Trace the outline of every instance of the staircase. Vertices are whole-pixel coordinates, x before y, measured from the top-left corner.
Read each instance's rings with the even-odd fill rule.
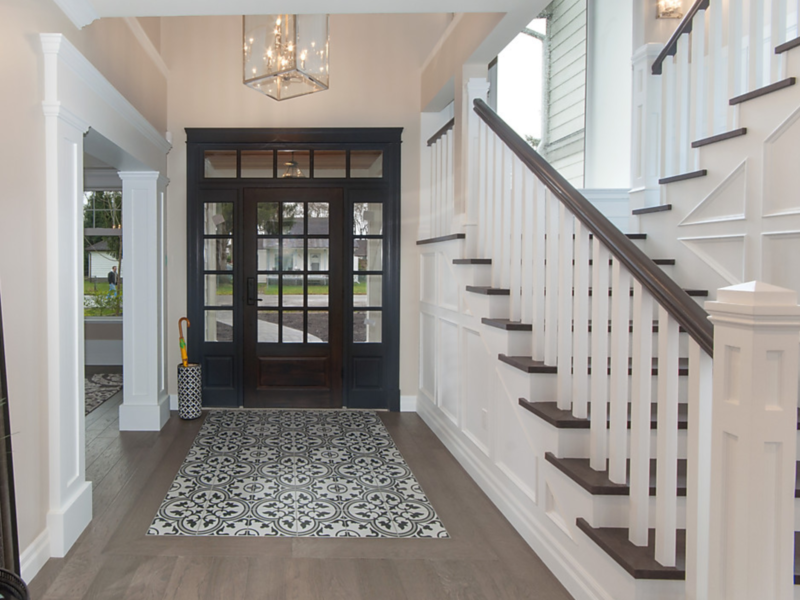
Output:
[[[721,291],[715,309],[716,333],[701,305],[739,273],[675,240],[681,227],[709,226],[708,219],[687,220],[687,203],[711,206],[709,189],[725,191],[748,151],[742,141],[755,132],[761,142],[775,138],[775,127],[789,129],[800,112],[776,114],[773,94],[798,94],[789,104],[800,108],[800,88],[795,88],[788,56],[771,62],[762,53],[742,74],[734,64],[726,73],[731,85],[704,80],[698,65],[714,65],[700,50],[706,30],[712,55],[723,20],[706,1],[697,2],[651,69],[663,78],[664,127],[679,130],[665,144],[656,204],[643,202],[631,212],[646,233],[622,234],[477,98],[470,129],[478,143],[466,151],[474,167],[467,191],[465,232],[421,240],[421,375],[417,410],[573,594],[581,598],[785,598],[791,591],[794,538],[779,532],[792,530],[799,464],[781,463],[764,493],[764,531],[780,543],[754,551],[775,566],[762,581],[739,579],[740,546],[723,531],[751,496],[732,493],[743,488],[720,457],[729,439],[750,439],[748,434],[725,415],[725,396],[742,381],[769,383],[779,377],[760,375],[769,365],[731,362],[729,348],[749,349],[759,334],[742,343],[725,315],[746,293]],[[797,332],[792,333],[792,302],[775,301],[773,313],[787,315],[785,337],[769,352],[783,356],[794,387],[763,390],[783,397],[783,421],[761,441],[795,451],[799,421],[797,407]],[[800,45],[800,40],[785,40],[786,3],[773,2],[771,36],[766,36],[754,4],[747,21],[751,40],[778,41],[777,56]],[[723,117],[670,100],[674,81],[682,81],[682,92],[714,96],[721,87],[735,92]],[[769,113],[755,129],[745,120],[760,102]],[[756,285],[751,298],[784,298],[780,292]],[[741,27],[741,3],[732,2],[729,27]],[[711,227],[735,220],[719,210]],[[712,370],[716,338],[725,351]],[[753,469],[753,487],[766,476]],[[717,150],[727,144],[742,144],[740,149]],[[750,47],[733,49],[746,57]],[[688,284],[683,289],[667,273]],[[691,62],[688,36],[693,33]]]

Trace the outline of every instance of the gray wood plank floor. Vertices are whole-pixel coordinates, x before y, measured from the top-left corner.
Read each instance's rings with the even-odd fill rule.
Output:
[[[32,600],[77,600],[82,599],[149,600],[263,599],[270,600],[522,600],[564,600],[572,598],[416,414],[379,413],[385,424],[451,535],[451,539],[368,539],[169,537],[144,535],[203,420],[184,422],[174,413],[161,432],[117,432],[120,393],[86,417],[87,478],[93,482],[94,519],[64,559],[51,559],[29,585]]]

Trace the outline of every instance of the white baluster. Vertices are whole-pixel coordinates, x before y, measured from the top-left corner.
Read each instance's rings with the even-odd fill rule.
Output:
[[[496,150],[499,143],[495,134],[490,129],[487,133],[487,174],[486,181],[487,211],[485,224],[486,230],[486,257],[490,257],[493,261],[492,270],[493,274],[496,269],[495,261],[498,258],[494,254],[494,238],[495,230],[494,226],[495,206],[497,199],[494,193],[495,189],[494,180],[496,173],[495,165],[496,155]]]
[[[534,242],[533,313],[533,359],[540,361],[545,360],[546,337],[545,332],[545,288],[547,279],[546,266],[545,238],[547,229],[546,212],[547,193],[545,187],[538,179],[534,179]]]
[[[713,360],[691,337],[689,343],[688,428],[687,460],[686,537],[686,591],[688,599],[697,600],[708,598],[709,537],[711,461],[712,411],[712,386]]]
[[[697,169],[698,152],[689,149],[692,141],[706,137],[707,98],[709,94],[708,81],[713,81],[713,77],[707,77],[706,72],[705,54],[706,20],[706,10],[701,10],[694,16],[691,43],[692,56],[691,67],[691,96],[692,118],[691,130],[687,144],[687,151],[694,155],[691,167],[687,171]]]
[[[743,43],[742,36],[742,0],[729,0],[728,21],[728,75],[727,79],[728,89],[728,99],[732,98],[743,93],[742,78],[742,47]],[[735,109],[728,111],[728,118],[727,129],[735,129],[739,111]]]
[[[513,152],[503,143],[503,156],[501,164],[502,170],[500,179],[503,215],[503,226],[501,238],[502,246],[502,259],[499,287],[507,289],[510,287],[510,277],[512,261],[512,250],[513,236],[511,235],[513,231],[512,226],[513,212],[512,179],[513,169],[512,164]]]
[[[589,286],[591,274],[590,261],[590,249],[591,243],[588,230],[580,221],[576,220],[575,233],[575,257],[573,329],[574,342],[573,347],[573,415],[578,418],[588,418],[589,388],[588,361],[590,340],[589,335]],[[600,268],[597,264],[593,268]]]
[[[486,222],[488,210],[487,185],[488,160],[487,149],[487,134],[488,128],[486,124],[481,120],[479,124],[478,141],[478,221],[478,258],[488,257],[488,250],[486,240]]]
[[[691,140],[690,135],[690,106],[695,91],[690,87],[691,79],[691,68],[689,62],[690,55],[689,46],[689,35],[684,34],[678,39],[676,59],[676,74],[675,78],[677,98],[677,118],[678,134],[677,165],[678,173],[684,173],[689,171],[689,156]]]
[[[784,77],[784,61],[785,53],[775,55],[774,48],[787,41],[787,0],[772,0],[771,5],[770,46],[770,67],[769,82],[775,82]]]
[[[652,391],[652,338],[653,298],[636,279],[634,285],[632,376],[631,380],[631,399],[630,500],[629,539],[636,546],[646,546],[648,542],[649,514],[651,415]]]
[[[524,220],[523,199],[522,193],[525,168],[519,159],[514,157],[512,164],[511,196],[512,212],[510,234],[511,251],[510,272],[510,319],[514,321],[521,321],[521,307],[522,297],[521,293],[522,283],[521,267],[522,263],[522,236]]]
[[[662,139],[664,139],[661,176],[670,176],[678,174],[677,158],[679,138],[676,117],[678,101],[674,57],[667,57],[662,64],[662,85],[664,102],[663,111]]]
[[[617,259],[613,259],[612,276],[611,348],[609,451],[609,477],[612,482],[622,484],[627,483],[628,392],[629,350],[629,315],[631,278],[629,273]]]
[[[522,208],[522,246],[521,271],[522,275],[521,284],[521,321],[527,323],[533,323],[533,284],[536,272],[534,249],[534,239],[536,235],[535,218],[535,181],[533,173],[525,167],[521,167],[522,171],[520,175],[521,186],[518,191]],[[537,335],[534,328],[533,336]]]
[[[592,277],[591,303],[592,307],[592,326],[590,394],[591,398],[590,449],[590,467],[595,470],[606,470],[607,463],[608,373],[609,277],[608,263],[610,254],[595,235],[593,240]]]
[[[545,275],[545,313],[544,317],[545,339],[545,351],[544,362],[548,365],[557,365],[557,330],[559,261],[558,251],[559,245],[559,213],[560,201],[553,195],[549,189],[545,188],[546,220],[547,225],[546,242]]]
[[[504,255],[504,248],[508,229],[504,229],[504,221],[503,214],[505,209],[503,193],[504,187],[504,154],[507,150],[506,145],[495,135],[493,186],[493,237],[492,256],[493,260],[492,277],[492,286],[497,288],[501,287],[503,272],[506,268],[507,256]]]
[[[453,218],[455,210],[454,173],[454,131],[450,129],[446,138],[447,142],[446,151],[447,160],[446,171],[447,178],[446,223],[445,234],[452,233]]]
[[[659,305],[658,356],[657,462],[656,533],[655,559],[664,566],[675,566],[676,554],[677,502],[678,418],[678,378],[679,358],[678,337],[679,329],[678,324],[664,308]]]
[[[728,71],[724,64],[725,57],[723,47],[723,3],[709,6],[710,16],[709,28],[708,75],[710,86],[708,102],[708,116],[709,130],[700,138],[724,132],[727,126],[727,115],[730,109],[728,102],[727,89],[727,77]]]
[[[754,90],[763,86],[764,56],[764,9],[766,5],[766,1],[762,0],[749,0],[748,47],[748,71],[747,90]]]
[[[444,235],[443,226],[444,185],[444,174],[443,145],[440,139],[434,146],[436,153],[437,168],[436,191],[436,237]]]
[[[558,408],[565,410],[571,409],[572,391],[572,333],[573,269],[572,263],[573,255],[573,239],[575,218],[566,208],[562,202],[558,202],[560,227],[559,254],[558,315],[557,401]]]

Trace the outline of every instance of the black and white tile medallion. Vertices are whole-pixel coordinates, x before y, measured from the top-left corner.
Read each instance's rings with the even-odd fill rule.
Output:
[[[356,411],[230,410],[210,411],[148,531],[148,535],[222,536],[446,538],[448,534],[426,496],[375,412]]]

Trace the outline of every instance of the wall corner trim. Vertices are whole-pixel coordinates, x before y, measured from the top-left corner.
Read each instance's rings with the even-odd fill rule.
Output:
[[[100,18],[100,16],[95,9],[90,0],[54,0],[57,5],[79,30]]]
[[[123,19],[127,25],[154,64],[165,78],[168,79],[170,74],[169,69],[159,51],[155,46],[137,18],[133,17],[127,17]]]
[[[173,147],[102,74],[92,63],[81,54],[63,34],[43,33],[40,37],[44,56],[56,55],[59,63],[64,65],[79,77],[90,89],[96,93],[126,121],[162,152],[166,155]],[[50,93],[55,94],[55,80],[51,83],[46,81],[45,98],[50,101]],[[56,73],[45,73],[56,78]]]
[[[20,556],[21,570],[21,576],[26,583],[29,583],[38,573],[50,558],[50,543],[48,531],[46,527],[43,532],[37,536],[31,544],[23,550]]]

